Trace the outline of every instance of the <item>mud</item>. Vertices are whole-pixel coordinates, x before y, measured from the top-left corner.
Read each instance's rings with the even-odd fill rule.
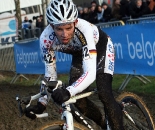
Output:
[[[33,86],[25,86],[5,84],[6,85],[2,84],[4,85],[0,85],[0,130],[33,130],[46,122],[49,122],[56,119],[60,119],[60,116],[59,111],[55,105],[54,106],[52,102],[49,103],[47,108],[46,111],[47,112],[49,113],[49,116],[41,119],[32,120],[24,116],[20,117],[19,114],[17,102],[15,99],[15,98],[18,93],[21,96],[28,96],[33,95],[39,92],[39,85]],[[155,117],[155,100],[154,96],[146,95],[139,94],[139,96],[143,98],[143,99],[147,105],[151,112],[153,117]],[[95,102],[96,102],[98,106],[102,108],[102,106],[96,97],[92,97],[91,99]],[[117,95],[116,91],[115,94],[116,95]],[[37,102],[33,102],[34,104]]]

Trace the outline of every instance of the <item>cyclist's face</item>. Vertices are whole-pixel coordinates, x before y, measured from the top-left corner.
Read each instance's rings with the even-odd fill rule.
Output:
[[[73,37],[75,28],[75,23],[67,23],[69,24],[60,25],[52,26],[58,39],[61,43],[66,44],[64,45],[68,44]]]

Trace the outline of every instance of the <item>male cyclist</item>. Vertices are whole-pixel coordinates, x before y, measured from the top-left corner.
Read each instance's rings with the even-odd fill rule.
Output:
[[[122,115],[121,109],[114,99],[112,92],[112,82],[114,67],[114,48],[111,39],[101,30],[94,25],[82,19],[77,18],[78,14],[77,8],[71,0],[52,0],[47,8],[46,17],[49,23],[41,35],[40,40],[40,44],[41,50],[43,54],[45,63],[45,78],[49,81],[57,81],[56,63],[56,59],[54,51],[58,51],[72,55],[72,63],[70,71],[69,87],[57,89],[52,92],[52,97],[54,101],[60,104],[66,101],[71,97],[83,91],[96,79],[97,88],[99,92],[98,95],[104,105],[106,112],[108,113],[110,124],[113,130],[123,130]],[[90,118],[100,125],[102,121],[102,117],[97,107],[89,100],[86,98],[77,101],[76,106],[80,110],[88,117],[92,115]],[[26,111],[26,116],[32,119],[36,118],[35,114],[30,113],[31,111],[37,114],[43,113],[45,109],[48,102],[48,96],[43,96],[45,97],[40,98],[37,105],[28,107]],[[42,85],[41,90],[44,89]]]

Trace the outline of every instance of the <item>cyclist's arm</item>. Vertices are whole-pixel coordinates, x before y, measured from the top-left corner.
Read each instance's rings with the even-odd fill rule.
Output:
[[[83,39],[86,39],[86,41],[82,43],[83,45],[83,73],[80,78],[71,85],[72,86],[67,87],[67,88],[71,95],[72,96],[76,95],[76,94],[81,92],[87,88],[91,83],[93,83],[96,77],[96,64],[97,58],[96,60],[97,55],[96,48],[96,44],[94,38],[93,29],[91,24],[87,24],[87,25],[86,29],[83,29],[88,31],[84,32],[85,35]]]
[[[46,34],[42,34],[40,38],[40,46],[41,52],[45,67],[45,73],[44,77],[45,77],[47,81],[57,81],[57,77],[56,64],[56,60],[54,51],[52,51],[51,44],[49,43],[53,42],[51,40],[46,38],[46,37],[43,36]],[[50,96],[45,95],[45,96],[39,99],[39,101],[45,103],[43,104],[47,104],[48,100],[49,97],[50,99]],[[39,91],[43,91],[45,89],[43,85],[41,85],[41,90]]]

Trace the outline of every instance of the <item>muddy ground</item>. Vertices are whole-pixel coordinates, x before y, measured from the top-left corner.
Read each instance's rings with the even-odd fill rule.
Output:
[[[60,118],[58,108],[57,110],[56,106],[51,103],[48,106],[46,112],[50,113],[49,114],[49,117],[44,118],[40,119],[32,120],[29,119],[24,116],[23,117],[19,117],[19,113],[17,107],[17,102],[15,99],[16,95],[19,94],[22,96],[27,96],[35,94],[38,92],[39,92],[39,85],[33,86],[29,86],[27,87],[18,85],[2,84],[4,85],[0,85],[0,130],[33,130],[43,124],[48,121],[52,121],[52,120]],[[152,114],[153,117],[155,117],[155,98],[154,96],[144,95],[140,95],[145,101]],[[91,99],[94,101],[101,107],[101,104],[96,101],[98,99],[95,97]]]

